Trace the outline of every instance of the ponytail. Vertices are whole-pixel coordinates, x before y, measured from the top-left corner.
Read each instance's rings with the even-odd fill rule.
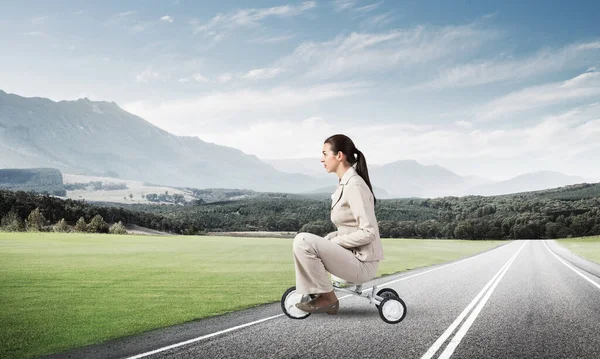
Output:
[[[356,170],[358,174],[362,177],[373,194],[374,204],[376,203],[376,200],[369,177],[368,172],[366,160],[364,156],[361,151],[355,148],[355,152],[357,156],[356,161]]]

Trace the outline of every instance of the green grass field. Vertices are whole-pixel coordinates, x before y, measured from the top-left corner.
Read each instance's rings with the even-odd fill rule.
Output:
[[[600,263],[600,237],[583,237],[579,238],[561,239],[556,241],[564,246],[574,253],[579,255],[591,261],[598,263]]]
[[[0,358],[35,357],[124,336],[279,300],[284,290],[295,284],[291,239],[277,239],[189,236],[158,237],[152,236],[126,236],[91,234],[25,233],[0,233],[0,329]],[[506,242],[502,241],[472,241],[383,239],[386,260],[380,264],[378,276],[449,261],[490,249]]]

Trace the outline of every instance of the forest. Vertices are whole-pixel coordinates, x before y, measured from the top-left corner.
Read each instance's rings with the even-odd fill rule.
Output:
[[[395,199],[378,199],[375,209],[381,237],[404,238],[508,239],[534,239],[600,235],[600,184],[579,184],[555,189],[499,196],[478,196]],[[336,229],[329,219],[331,199],[303,198],[295,195],[275,194],[264,197],[208,203],[196,201],[180,205],[90,203],[70,199],[64,200],[48,194],[37,194],[32,192],[0,190],[0,216],[4,230],[25,230],[25,226],[11,225],[15,220],[25,222],[32,211],[39,209],[46,222],[46,230],[63,219],[69,225],[73,226],[82,218],[89,222],[98,215],[108,223],[132,224],[177,234],[200,234],[223,231],[283,231],[306,232],[323,235]]]

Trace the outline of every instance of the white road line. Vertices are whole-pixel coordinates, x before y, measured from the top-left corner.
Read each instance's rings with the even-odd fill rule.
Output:
[[[239,329],[257,324],[283,316],[284,314],[277,315],[255,321],[206,335],[188,340],[183,342],[177,343],[154,350],[126,358],[127,359],[137,359],[161,352],[171,349],[189,344],[233,331]],[[448,264],[410,276],[405,277],[388,282],[377,285],[378,287],[382,287],[394,283],[412,278],[454,265],[473,259],[489,252],[487,251],[471,257],[455,262]],[[340,300],[354,295],[350,294],[337,299]],[[362,291],[366,291],[373,288],[371,287]]]
[[[222,334],[256,324],[276,318],[284,315],[283,313],[278,315],[266,318],[234,327],[224,330],[199,337],[182,342],[171,345],[147,352],[126,358],[129,359],[135,359],[140,358],[161,352],[171,349],[189,344],[216,336]]]
[[[434,343],[429,349],[420,359],[427,359],[432,358],[442,345],[447,340],[457,327],[471,310],[475,306],[479,300],[488,290],[496,280],[510,264],[516,257],[527,242],[525,242],[521,248],[508,260],[494,276],[484,287],[467,307],[463,311],[447,329]]]
[[[600,289],[600,285],[581,273],[581,272],[573,267],[558,256],[548,247],[545,240],[543,242],[545,246],[552,255],[553,255],[561,262],[571,269],[580,276],[589,282],[593,285]]]
[[[439,357],[438,359],[446,359],[450,358],[457,346],[458,346],[485,305],[493,292],[508,270],[510,266],[516,259],[518,255],[523,248],[527,243],[526,241],[509,263],[504,269],[502,273],[496,280],[484,297],[479,303],[475,309],[467,319],[455,335],[450,341],[448,345]]]

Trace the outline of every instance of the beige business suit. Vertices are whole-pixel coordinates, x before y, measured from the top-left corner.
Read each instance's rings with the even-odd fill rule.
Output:
[[[293,242],[296,276],[296,290],[302,294],[331,292],[333,288],[327,272],[352,283],[363,283],[375,277],[378,266],[378,261],[384,259],[382,246],[374,208],[374,198],[366,183],[351,166],[341,178],[336,190],[332,196],[331,215],[332,222],[336,225],[337,231],[327,234],[325,238],[308,233],[298,233]]]

